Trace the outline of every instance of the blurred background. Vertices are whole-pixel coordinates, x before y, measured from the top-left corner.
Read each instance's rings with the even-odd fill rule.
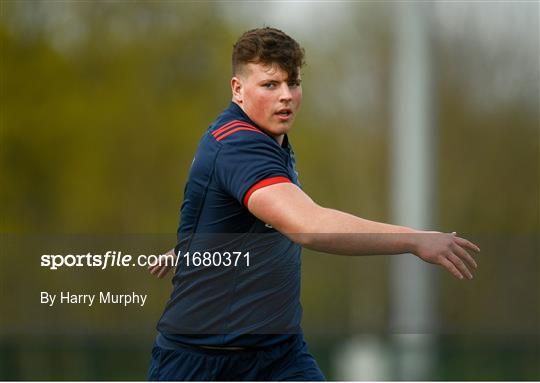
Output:
[[[445,272],[406,256],[349,258],[304,251],[302,276],[303,326],[310,348],[329,380],[540,380],[540,309],[539,4],[535,2],[312,3],[282,2],[92,2],[2,1],[0,28],[1,59],[0,234],[0,378],[11,380],[145,380],[156,325],[171,289],[170,281],[152,278],[143,270],[40,269],[39,255],[120,250],[130,254],[167,251],[174,244],[183,188],[199,138],[230,100],[230,60],[232,45],[243,31],[265,25],[280,28],[298,40],[305,49],[307,64],[303,71],[304,104],[290,137],[295,149],[302,186],[318,203],[374,220],[411,225],[423,229],[457,232],[483,248],[474,281],[458,281]],[[112,289],[130,292],[134,287],[149,294],[148,303],[140,309],[108,306],[47,308],[39,303],[39,291],[70,290],[77,292]]]

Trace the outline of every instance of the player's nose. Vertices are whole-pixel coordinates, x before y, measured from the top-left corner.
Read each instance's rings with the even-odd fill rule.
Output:
[[[285,82],[281,84],[280,91],[280,101],[283,102],[290,102],[292,99],[292,94],[287,83]]]

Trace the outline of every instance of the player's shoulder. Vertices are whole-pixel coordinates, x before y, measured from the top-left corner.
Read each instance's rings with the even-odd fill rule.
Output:
[[[232,119],[217,121],[209,130],[209,135],[211,139],[220,144],[229,146],[257,144],[264,144],[273,145],[273,139],[252,123],[243,119],[237,119]]]

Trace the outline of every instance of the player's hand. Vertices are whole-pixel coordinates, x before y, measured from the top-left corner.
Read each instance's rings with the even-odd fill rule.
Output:
[[[174,267],[177,257],[175,253],[173,248],[166,253],[159,256],[157,264],[153,266],[148,266],[148,270],[149,270],[151,274],[157,276],[158,278],[162,278],[167,275],[170,270]]]
[[[468,268],[476,269],[478,267],[477,263],[471,254],[480,252],[480,248],[473,243],[463,238],[458,237],[456,233],[424,232],[417,235],[413,252],[420,258],[427,262],[440,265],[445,268],[458,279],[462,279],[465,277],[469,279],[474,277]]]

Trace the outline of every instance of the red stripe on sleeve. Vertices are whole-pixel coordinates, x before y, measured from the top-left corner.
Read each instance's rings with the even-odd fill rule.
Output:
[[[287,177],[281,176],[275,176],[277,177],[273,177],[262,180],[254,184],[246,193],[243,200],[243,204],[247,207],[248,203],[250,197],[255,191],[270,185],[281,183],[292,183]]]

